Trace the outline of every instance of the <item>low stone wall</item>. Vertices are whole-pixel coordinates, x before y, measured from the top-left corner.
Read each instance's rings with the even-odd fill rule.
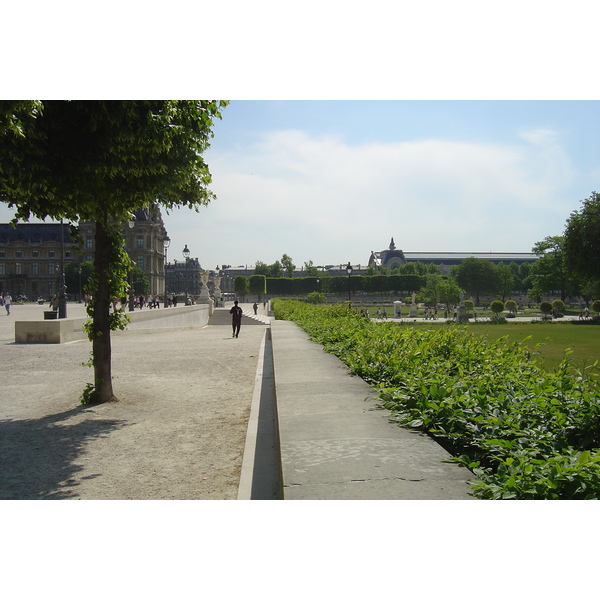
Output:
[[[155,309],[139,310],[128,313],[132,320],[125,331],[114,331],[111,335],[126,334],[128,330],[139,329],[180,328],[193,328],[206,326],[213,311],[212,303],[197,305]],[[88,338],[83,328],[88,318],[67,318],[63,319],[20,321],[15,321],[15,342],[34,344],[63,343]]]

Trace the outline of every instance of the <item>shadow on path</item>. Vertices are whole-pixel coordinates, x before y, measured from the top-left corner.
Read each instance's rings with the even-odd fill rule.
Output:
[[[66,422],[86,411],[89,407],[81,406],[70,410],[36,419],[14,420],[0,420],[0,499],[68,499],[77,497],[76,488],[78,483],[73,477],[83,469],[74,463],[90,440],[107,436],[110,432],[125,427],[125,421],[90,418],[70,424]],[[87,478],[98,476],[93,474]]]

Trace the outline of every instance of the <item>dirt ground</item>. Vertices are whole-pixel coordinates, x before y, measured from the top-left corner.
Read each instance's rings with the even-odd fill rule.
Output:
[[[92,369],[80,365],[89,359],[91,344],[86,340],[62,344],[14,344],[14,321],[40,317],[41,309],[36,305],[12,306],[10,317],[0,306],[0,351],[2,355],[2,373],[0,387],[0,499],[236,499],[259,350],[265,330],[265,325],[243,326],[239,339],[232,339],[230,326],[212,325],[199,329],[172,329],[119,332],[112,337],[114,390],[120,402],[91,406],[80,405],[79,397],[86,384],[94,379]],[[79,316],[84,307],[69,304],[69,317]]]

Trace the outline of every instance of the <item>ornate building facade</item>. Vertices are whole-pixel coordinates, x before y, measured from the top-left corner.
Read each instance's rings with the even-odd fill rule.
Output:
[[[93,260],[95,252],[95,222],[81,222],[78,227],[83,243],[79,248],[71,238],[69,225],[57,223],[21,223],[13,227],[8,224],[0,224],[0,291],[9,291],[14,298],[23,295],[32,300],[40,296],[46,298],[58,293],[61,273],[61,256],[64,263]],[[149,279],[151,295],[163,295],[165,288],[165,240],[167,236],[160,209],[140,209],[135,212],[135,220],[123,225],[123,233],[128,254]],[[70,299],[74,298],[74,290],[66,290]]]
[[[59,291],[61,268],[61,256],[65,263],[76,261],[75,254],[76,247],[71,237],[69,225],[57,223],[45,224],[22,223],[14,227],[8,224],[0,224],[0,291],[10,292],[14,300],[23,295],[32,300],[40,296],[47,298]]]
[[[201,279],[201,275],[203,271],[198,258],[190,258],[190,253],[186,244],[182,252],[184,260],[180,261],[174,258],[173,263],[168,262],[166,266],[167,288],[167,293],[171,294],[187,296],[199,296],[202,286]]]

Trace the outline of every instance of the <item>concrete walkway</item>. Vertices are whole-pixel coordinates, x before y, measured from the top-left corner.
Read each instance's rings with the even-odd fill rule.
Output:
[[[451,457],[441,446],[424,434],[398,426],[388,420],[389,411],[382,409],[373,401],[364,401],[375,396],[374,390],[361,379],[350,375],[346,366],[334,356],[324,352],[322,346],[308,340],[308,336],[292,322],[274,320],[271,325],[275,384],[279,430],[284,499],[350,499],[359,500],[382,499],[473,499],[467,481],[474,477],[470,471],[454,463],[445,462]]]

